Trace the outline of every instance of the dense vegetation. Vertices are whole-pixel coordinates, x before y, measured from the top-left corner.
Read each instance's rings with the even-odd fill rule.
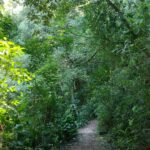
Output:
[[[0,0],[0,94],[0,135],[2,138],[1,142],[4,150],[20,150],[24,149],[29,150],[36,149],[45,150],[55,148],[62,143],[71,139],[76,135],[77,129],[85,124],[90,119],[94,117],[98,118],[100,134],[105,134],[106,139],[112,143],[117,149],[124,150],[146,150],[150,149],[150,103],[149,99],[150,95],[150,80],[149,76],[150,64],[150,43],[149,32],[150,26],[149,22],[150,18],[150,4],[148,0],[90,0],[62,0],[58,1],[48,0],[35,0],[13,1],[9,1],[9,10],[6,9],[4,2]],[[17,7],[15,13],[12,11],[17,2],[23,9],[17,13]]]

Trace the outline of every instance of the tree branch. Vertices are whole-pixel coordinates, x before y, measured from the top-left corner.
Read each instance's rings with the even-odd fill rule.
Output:
[[[123,14],[117,6],[110,0],[106,0],[109,5],[119,14],[122,20],[126,26],[133,36],[134,37],[136,37],[136,35],[133,31],[133,30],[130,25],[126,18],[125,18]]]
[[[77,67],[81,65],[87,64],[88,63],[95,57],[98,52],[98,49],[97,49],[92,56],[85,61],[79,64],[79,63],[74,66]]]

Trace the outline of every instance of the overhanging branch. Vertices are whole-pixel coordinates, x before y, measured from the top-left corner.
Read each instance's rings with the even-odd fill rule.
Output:
[[[122,20],[132,35],[134,38],[136,35],[130,25],[126,18],[125,18],[123,14],[117,6],[110,0],[106,0],[109,5],[119,14]]]

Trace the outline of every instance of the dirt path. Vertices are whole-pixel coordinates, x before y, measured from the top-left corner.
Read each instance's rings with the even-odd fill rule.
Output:
[[[62,147],[62,148],[59,149],[62,150],[111,150],[110,146],[105,142],[103,138],[98,136],[96,129],[97,129],[97,121],[95,120],[90,121],[85,127],[84,127],[78,130],[78,135],[76,141],[73,142],[68,144],[67,145]]]

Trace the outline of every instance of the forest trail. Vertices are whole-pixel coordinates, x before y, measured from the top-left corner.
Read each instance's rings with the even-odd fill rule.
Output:
[[[111,150],[111,148],[109,144],[102,138],[104,137],[100,137],[98,134],[96,128],[97,130],[97,120],[93,120],[91,121],[84,127],[79,129],[78,131],[78,135],[75,141],[70,143],[65,146],[63,146],[63,147],[59,149],[61,150]]]

